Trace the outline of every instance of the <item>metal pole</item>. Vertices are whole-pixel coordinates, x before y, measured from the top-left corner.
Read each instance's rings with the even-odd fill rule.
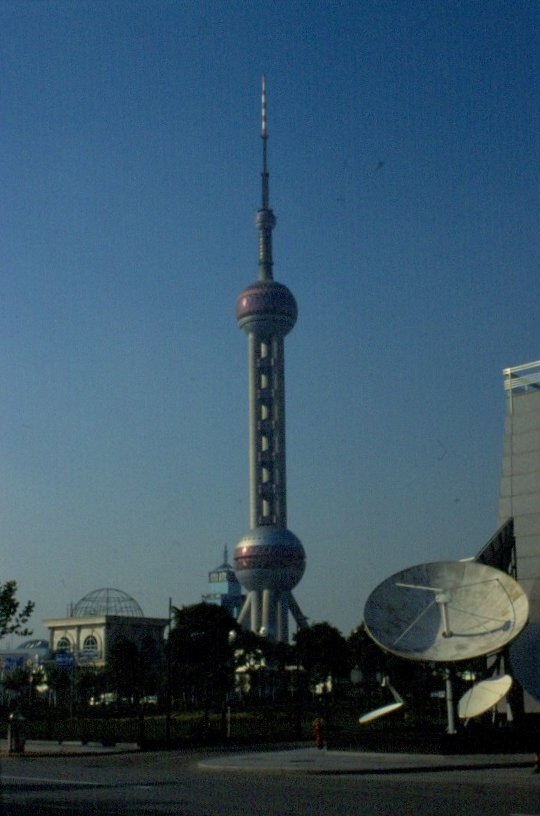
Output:
[[[447,707],[447,715],[448,721],[447,734],[456,734],[453,692],[451,673],[450,669],[446,669],[445,674],[446,701]]]
[[[166,747],[170,747],[171,715],[171,669],[170,646],[170,640],[172,620],[172,598],[169,596],[168,617],[168,635],[169,641],[166,656],[166,696],[165,737]]]

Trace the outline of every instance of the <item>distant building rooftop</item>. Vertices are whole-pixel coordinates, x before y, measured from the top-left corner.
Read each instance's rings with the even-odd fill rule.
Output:
[[[144,613],[136,600],[126,593],[118,589],[112,588],[102,588],[91,592],[84,596],[73,608],[72,613],[72,617],[80,618],[103,615],[110,615],[132,617],[144,617]]]
[[[540,389],[540,360],[519,366],[503,369],[504,383],[504,387],[509,396],[516,395],[530,391]]]

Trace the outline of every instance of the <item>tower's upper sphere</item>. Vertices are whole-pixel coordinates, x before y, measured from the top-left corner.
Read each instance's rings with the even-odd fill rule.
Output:
[[[305,553],[302,543],[292,532],[283,527],[268,525],[256,527],[245,535],[236,546],[234,556],[234,565],[239,582],[249,591],[267,589],[285,591],[290,590],[296,586],[302,577],[305,569]]]
[[[298,312],[296,301],[289,289],[284,285],[273,280],[258,280],[245,288],[238,297],[236,307],[236,315],[239,327],[247,332],[258,331],[262,333],[275,333],[285,335],[294,327]]]

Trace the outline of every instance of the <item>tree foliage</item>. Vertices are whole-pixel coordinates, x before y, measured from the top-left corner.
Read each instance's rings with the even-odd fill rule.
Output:
[[[352,631],[348,639],[348,643],[351,663],[351,668],[357,666],[361,669],[364,678],[364,682],[374,682],[377,675],[382,675],[386,670],[387,656],[368,634],[364,624],[361,625]]]
[[[222,699],[232,685],[233,677],[234,640],[231,636],[231,632],[236,632],[238,627],[233,617],[222,607],[212,604],[200,603],[175,610],[173,627],[168,639],[168,652],[170,663],[171,685],[174,696],[208,704],[211,698]]]
[[[20,603],[16,597],[17,585],[16,581],[12,580],[0,585],[0,639],[9,634],[16,634],[24,637],[31,634],[31,630],[27,629],[25,625],[31,617],[35,604],[29,600],[20,610]]]
[[[91,698],[98,698],[100,694],[106,691],[106,669],[100,667],[88,666],[78,666],[74,673],[74,689],[76,697],[78,703],[84,707],[88,705]],[[70,673],[65,669],[61,669],[65,675]]]
[[[347,676],[349,668],[349,654],[346,640],[338,630],[325,621],[301,629],[296,633],[295,638],[298,660],[307,673],[312,683],[320,683],[326,681],[328,677],[336,678]]]
[[[123,636],[116,639],[110,647],[105,675],[106,685],[108,690],[117,694],[120,699],[128,700],[135,702],[141,697],[145,696],[156,695],[163,684],[163,677],[164,667],[163,654],[152,636],[145,636],[139,644]]]
[[[241,699],[247,700],[251,699],[260,702],[263,698],[274,701],[289,698],[292,688],[292,673],[291,668],[296,662],[296,651],[291,645],[242,629],[238,634],[235,643],[236,691]]]
[[[118,637],[111,646],[108,659],[107,672],[108,687],[121,698],[133,699],[140,694],[142,683],[139,650],[134,642],[124,637]]]

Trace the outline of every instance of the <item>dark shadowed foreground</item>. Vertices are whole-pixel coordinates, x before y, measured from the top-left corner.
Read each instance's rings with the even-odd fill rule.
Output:
[[[310,773],[310,751],[292,752],[288,761],[293,770],[258,770],[237,764],[236,768],[225,769],[219,754],[173,752],[64,756],[9,757],[2,760],[1,779],[1,816],[48,816],[54,814],[69,814],[73,816],[142,816],[153,814],[181,816],[318,816],[324,814],[346,816],[416,816],[436,813],[440,816],[509,816],[513,814],[540,814],[540,774],[533,774],[532,764],[517,762],[496,767],[497,757],[491,765],[449,768],[443,759],[432,769],[411,763],[385,770],[380,765],[361,773]],[[201,768],[198,762],[207,762],[207,767]]]

